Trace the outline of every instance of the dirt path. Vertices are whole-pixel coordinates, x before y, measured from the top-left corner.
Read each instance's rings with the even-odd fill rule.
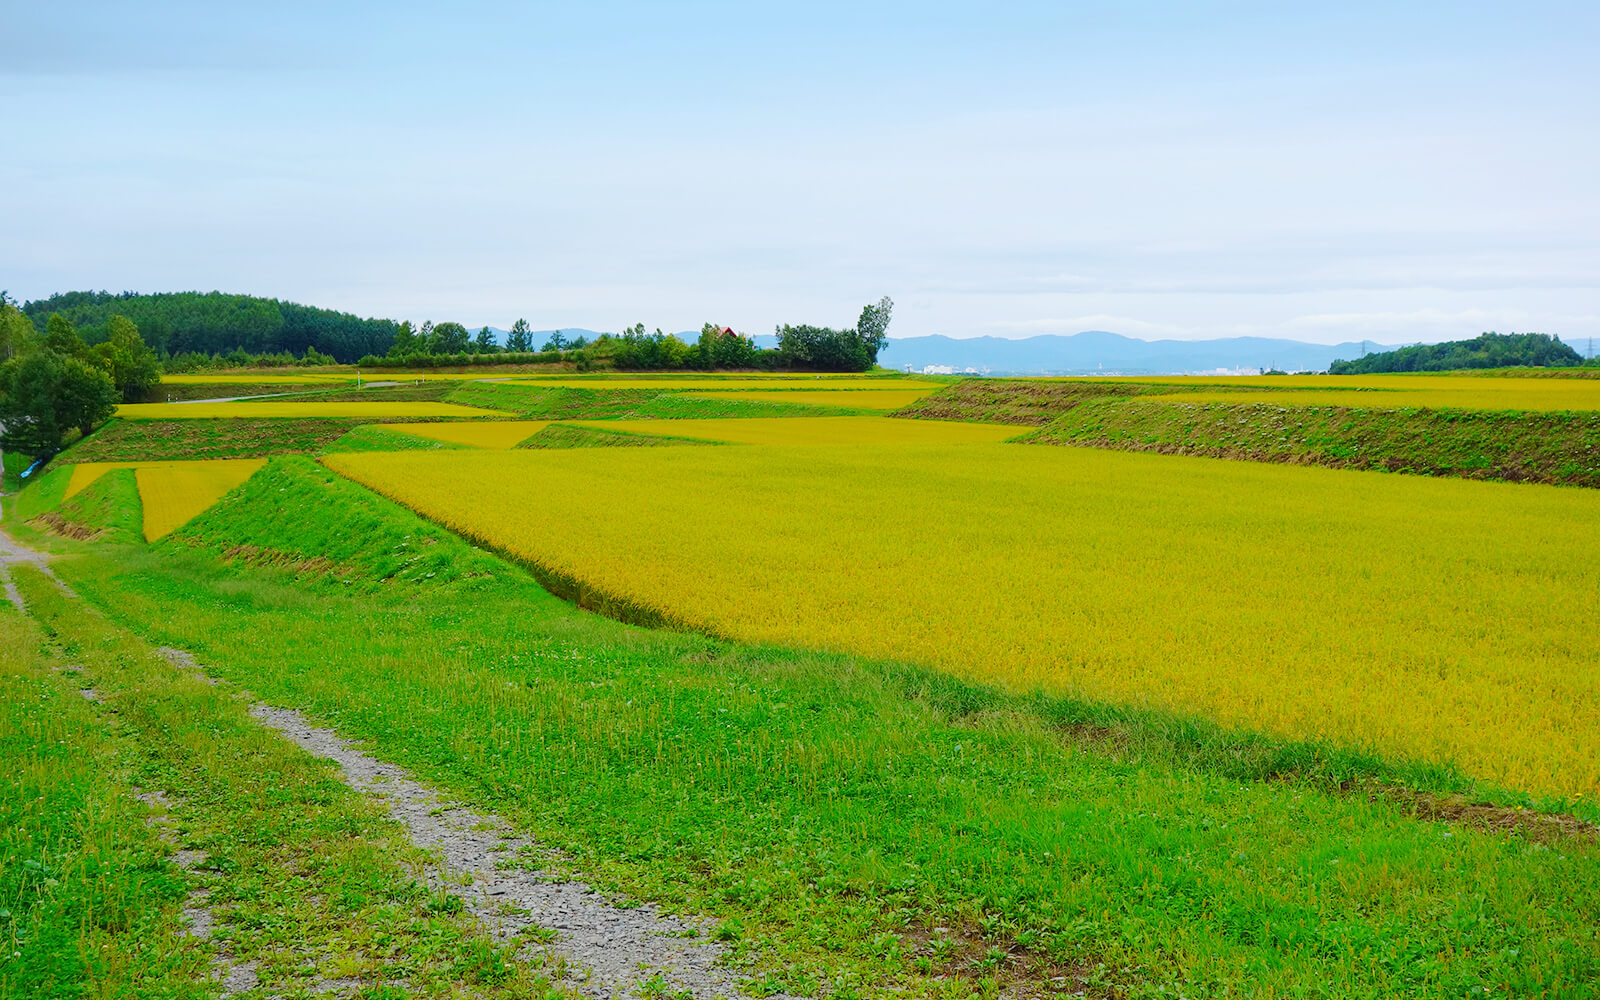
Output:
[[[340,764],[343,780],[358,792],[385,802],[392,817],[404,826],[412,842],[436,855],[438,866],[426,874],[433,887],[454,892],[498,942],[527,941],[522,954],[540,951],[565,961],[582,993],[605,1000],[635,996],[657,976],[669,991],[686,991],[694,997],[736,996],[739,976],[722,962],[726,951],[711,939],[714,924],[664,915],[650,905],[618,907],[585,883],[529,866],[540,859],[555,860],[557,856],[521,836],[503,818],[465,808],[416,780],[403,768],[374,758],[329,729],[312,726],[298,711],[255,703],[249,714],[309,753]],[[167,647],[160,650],[170,661],[208,683],[216,684],[187,652]]]
[[[298,712],[257,704],[250,714],[310,753],[340,763],[345,781],[362,793],[382,799],[416,844],[435,853],[441,866],[429,875],[436,888],[451,888],[501,943],[521,938],[582,970],[576,977],[579,990],[598,999],[640,996],[643,985],[659,975],[669,991],[686,990],[696,997],[736,995],[738,976],[721,963],[725,951],[710,938],[715,925],[704,921],[692,922],[661,914],[653,906],[617,907],[587,884],[526,866],[544,854],[502,819],[454,804],[398,767],[372,758],[329,730],[311,726]],[[540,932],[555,932],[548,944],[536,944]]]
[[[427,876],[434,887],[454,893],[497,941],[526,941],[519,954],[534,959],[540,953],[564,963],[575,986],[586,995],[604,1000],[667,992],[701,997],[737,996],[740,974],[725,964],[726,950],[712,939],[713,923],[670,916],[649,905],[616,905],[582,881],[538,869],[537,862],[558,860],[558,856],[521,836],[503,818],[462,807],[397,766],[372,757],[328,729],[312,726],[297,711],[256,703],[250,715],[311,754],[339,763],[344,781],[360,793],[381,800],[415,844],[433,853],[439,862]],[[27,611],[8,570],[20,563],[41,570],[69,595],[77,596],[48,569],[48,555],[16,542],[0,528],[0,571],[7,597],[21,610]],[[248,988],[253,969],[217,967],[218,978],[230,989]],[[176,665],[215,685],[188,653],[166,647],[160,651]],[[205,936],[206,921],[192,918],[193,934]],[[189,900],[198,917],[205,900]]]
[[[5,530],[3,525],[4,507],[0,504],[0,587],[9,601],[20,611],[26,612],[24,601],[12,578],[10,566],[18,564],[31,566],[48,576],[70,594],[70,590],[56,578],[48,565],[48,555],[29,548],[15,541]]]

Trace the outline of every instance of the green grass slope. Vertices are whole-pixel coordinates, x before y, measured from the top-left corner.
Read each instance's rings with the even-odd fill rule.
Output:
[[[1460,477],[1600,487],[1600,413],[1345,408],[1127,400],[1105,400],[1077,406],[1022,441],[1027,443],[1083,446]]]
[[[717,916],[737,955],[758,956],[751,991],[842,997],[1035,995],[1381,998],[1498,995],[1582,997],[1600,974],[1600,843],[1578,822],[1542,825],[1515,811],[1454,809],[1461,786],[1449,773],[1386,764],[1340,748],[1288,744],[1115,707],[1017,697],[894,664],[723,643],[693,635],[628,627],[557,601],[525,574],[300,458],[277,459],[231,498],[190,524],[184,540],[143,548],[86,545],[59,570],[80,593],[149,640],[181,646],[264,699],[301,708],[463,798],[505,814],[550,844],[568,849],[604,888]],[[362,579],[222,561],[236,545],[337,560]],[[411,562],[417,552],[438,562],[432,577]]]
[[[262,457],[271,455],[313,452],[325,447],[355,427],[367,422],[358,418],[258,419],[224,418],[216,419],[144,420],[113,420],[55,458],[53,465],[65,462],[165,460]]]
[[[550,425],[516,446],[525,449],[560,449],[606,447],[651,447],[685,445],[713,445],[717,443],[697,439],[664,435],[649,435],[557,423]]]
[[[476,590],[508,575],[521,575],[499,560],[463,544],[455,536],[418,518],[396,519],[391,504],[299,455],[278,457],[217,504],[164,539],[163,546],[203,550],[227,560],[248,565],[280,567],[298,575],[333,579],[347,587],[367,589],[404,584],[453,585]]]
[[[456,449],[467,447],[453,442],[440,441],[386,428],[380,424],[364,424],[354,428],[319,451],[322,453],[423,450]]]
[[[693,398],[681,391],[648,389],[597,390],[468,382],[459,384],[446,398],[449,402],[515,412],[527,418],[561,420],[619,418],[625,419],[817,416],[866,414],[881,415],[880,411],[848,407],[820,406],[750,399]]]

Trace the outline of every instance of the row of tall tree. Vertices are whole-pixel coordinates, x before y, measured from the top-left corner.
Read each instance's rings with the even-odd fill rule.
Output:
[[[104,338],[90,346],[67,317],[57,312],[47,317],[42,334],[25,314],[0,291],[0,445],[35,457],[54,453],[73,429],[85,436],[112,415],[119,401],[139,401],[161,378],[161,366],[133,321],[122,315],[108,316]]]
[[[303,356],[309,348],[346,364],[366,354],[387,352],[399,325],[389,319],[364,319],[350,314],[261,297],[213,292],[146,293],[64,292],[22,305],[22,311],[41,332],[50,315],[61,314],[74,324],[88,344],[94,345],[109,337],[111,316],[120,315],[136,323],[148,345],[163,356],[191,353],[222,356],[238,349],[253,355],[287,353]]]

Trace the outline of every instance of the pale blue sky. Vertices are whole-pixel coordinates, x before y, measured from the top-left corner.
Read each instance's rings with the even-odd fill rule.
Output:
[[[0,3],[0,114],[9,132],[0,167],[0,287],[23,299],[72,288],[240,290],[395,318],[610,329],[634,322],[680,330],[710,319],[760,333],[783,321],[849,324],[862,303],[888,293],[898,302],[893,333],[1022,336],[1100,328],[1148,338],[1270,335],[1325,342],[1434,340],[1516,329],[1600,338],[1600,12],[1591,4],[970,4],[908,3],[503,5]]]

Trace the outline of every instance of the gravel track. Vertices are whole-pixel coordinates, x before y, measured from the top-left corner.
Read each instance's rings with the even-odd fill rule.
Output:
[[[696,997],[731,997],[738,994],[739,974],[724,963],[725,949],[710,938],[715,923],[663,914],[654,905],[618,906],[584,882],[538,869],[538,860],[555,860],[557,855],[520,836],[503,818],[462,807],[397,766],[374,758],[329,729],[312,726],[298,711],[255,703],[250,715],[313,755],[339,763],[345,783],[363,794],[382,800],[416,845],[433,853],[440,863],[426,875],[433,887],[453,892],[499,942],[527,941],[520,953],[528,958],[541,952],[566,964],[574,986],[588,996],[608,1000],[638,995],[645,983],[659,976],[670,991],[685,991]],[[175,663],[204,676],[188,653],[170,648],[161,651]]]

